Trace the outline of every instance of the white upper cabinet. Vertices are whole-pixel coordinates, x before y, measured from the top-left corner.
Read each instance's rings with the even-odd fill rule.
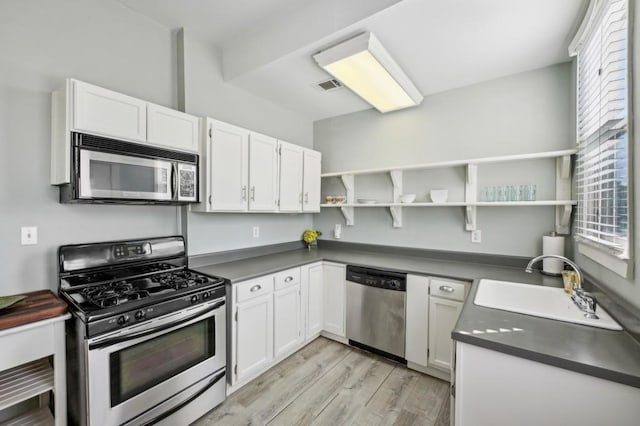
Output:
[[[249,202],[248,206],[250,211],[272,211],[276,210],[277,204],[277,196],[278,144],[276,139],[259,133],[251,132],[249,138]]]
[[[208,120],[207,146],[205,150],[206,178],[208,193],[202,201],[207,204],[207,211],[246,211],[248,196],[248,162],[249,132],[239,127],[215,120]]]
[[[280,160],[279,187],[279,210],[283,212],[298,212],[302,211],[303,167],[303,148],[299,146],[281,141],[279,143]]]
[[[175,110],[151,103],[147,103],[147,141],[152,144],[180,150],[198,153],[199,149],[200,131],[200,118]]]
[[[208,118],[205,125],[201,163],[201,204],[191,206],[193,211],[218,212],[319,212],[320,198],[320,153],[246,129],[216,120]]]
[[[305,149],[303,155],[303,199],[302,210],[305,212],[320,212],[321,164],[321,153],[316,151]]]
[[[146,131],[147,104],[145,101],[92,85],[75,80],[71,80],[72,84],[73,108],[73,117],[71,125],[71,129],[108,136],[129,139],[135,141],[145,142],[147,138]]]

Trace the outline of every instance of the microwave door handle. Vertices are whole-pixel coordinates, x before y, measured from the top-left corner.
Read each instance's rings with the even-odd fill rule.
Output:
[[[180,194],[177,193],[177,187],[178,189],[177,180],[177,164],[175,163],[171,163],[171,191],[172,199],[177,200],[181,199],[180,198]]]
[[[193,315],[187,317],[176,322],[173,322],[149,329],[135,333],[128,334],[123,336],[118,336],[111,339],[107,339],[96,343],[89,344],[89,350],[93,350],[103,348],[115,344],[146,336],[175,327],[206,315],[211,312],[220,308],[225,305],[225,301],[219,301],[213,305],[210,309],[208,309],[203,312],[200,311]]]

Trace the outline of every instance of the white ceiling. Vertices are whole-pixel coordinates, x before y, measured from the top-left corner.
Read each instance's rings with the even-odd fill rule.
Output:
[[[335,116],[371,108],[346,88],[324,93],[313,85],[330,77],[313,62],[311,55],[322,48],[362,31],[372,30],[425,96],[432,94],[562,62],[568,61],[567,46],[586,8],[587,0],[367,0],[228,0],[119,0],[124,5],[171,28],[186,27],[198,36],[219,46],[223,53],[224,68],[227,81],[281,106],[301,113],[313,120]]]

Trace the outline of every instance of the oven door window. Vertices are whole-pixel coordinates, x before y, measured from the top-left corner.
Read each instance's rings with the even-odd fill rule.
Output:
[[[113,407],[129,399],[215,355],[215,317],[213,317],[153,338],[110,354],[111,392],[111,406]]]
[[[168,161],[157,160],[92,151],[82,149],[80,153],[81,172],[80,177],[80,196],[84,198],[94,197],[105,198],[159,199],[170,200],[172,196],[171,191],[172,163]]]

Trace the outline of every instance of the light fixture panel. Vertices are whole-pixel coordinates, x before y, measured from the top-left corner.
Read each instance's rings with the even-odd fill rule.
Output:
[[[320,66],[354,92],[383,113],[417,105],[422,101],[423,97],[406,75],[372,33],[364,33],[312,56]]]

